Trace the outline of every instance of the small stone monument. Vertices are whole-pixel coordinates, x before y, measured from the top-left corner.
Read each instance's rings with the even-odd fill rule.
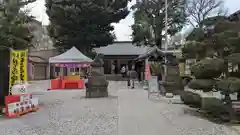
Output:
[[[88,78],[88,88],[86,90],[86,98],[95,98],[104,97],[108,97],[108,81],[107,81],[105,76],[103,72],[103,63],[104,65],[103,59],[102,61],[103,56],[102,54],[98,54],[95,58],[93,63],[91,65],[91,72]]]
[[[165,89],[167,93],[173,93],[174,95],[176,94],[178,95],[183,89],[182,81],[180,75],[178,64],[177,58],[174,56],[168,56],[167,59],[168,57],[167,70],[167,74],[165,79],[165,83],[163,84]]]

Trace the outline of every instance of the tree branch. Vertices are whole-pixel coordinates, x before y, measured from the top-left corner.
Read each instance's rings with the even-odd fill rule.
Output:
[[[187,13],[189,18],[190,18],[194,21],[191,24],[194,22],[198,24],[199,26],[201,25],[201,21],[203,21],[205,19],[216,10],[220,9],[221,7],[222,4],[223,6],[223,1],[221,0],[192,0],[188,2],[186,10]],[[216,14],[219,15],[219,13]]]

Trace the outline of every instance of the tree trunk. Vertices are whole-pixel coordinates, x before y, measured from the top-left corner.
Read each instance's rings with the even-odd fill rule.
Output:
[[[200,57],[200,55],[198,54],[196,54],[196,60],[197,62],[201,60]]]
[[[237,77],[240,77],[240,64],[237,64]]]
[[[89,49],[90,48],[84,47],[79,48],[77,49],[85,55],[88,53]]]
[[[237,94],[237,100],[240,100],[240,91],[238,91]]]
[[[8,67],[10,59],[8,58],[10,57],[9,53],[10,53],[8,49],[3,49],[5,50],[0,50],[0,62],[1,60],[0,69],[0,105],[4,105],[5,96],[7,96],[9,92],[9,67]]]
[[[229,77],[228,64],[227,62],[224,62],[224,66],[225,70],[224,68],[225,78],[228,78]]]
[[[231,99],[230,94],[225,94],[225,100],[228,111],[230,116],[230,120],[235,120],[235,116],[234,111],[232,106],[232,102]]]
[[[160,49],[162,48],[162,37],[158,37],[155,42],[156,42],[156,46]]]
[[[162,26],[162,20],[160,21],[161,20],[157,20],[153,22],[153,26],[156,26],[154,27],[153,28],[153,29],[155,41],[156,46],[160,49],[162,48],[162,36],[163,38],[162,33],[162,29],[164,29],[158,26]]]

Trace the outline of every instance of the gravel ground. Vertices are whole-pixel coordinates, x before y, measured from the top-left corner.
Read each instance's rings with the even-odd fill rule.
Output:
[[[49,84],[47,81],[38,81],[29,86],[29,91],[33,93],[34,96],[39,98],[40,102],[40,110],[35,113],[30,113],[19,118],[11,119],[0,118],[0,135],[240,135],[237,131],[227,126],[216,124],[204,119],[191,114],[186,106],[177,104],[167,104],[170,102],[165,102],[165,99],[157,100],[149,100],[147,97],[147,92],[140,89],[130,90],[126,88],[126,83],[120,82],[110,82],[109,89],[110,97],[106,98],[92,99],[84,99],[85,91],[83,90],[55,91],[46,91]]]
[[[161,111],[162,116],[168,121],[170,125],[175,128],[176,132],[181,133],[178,135],[239,135],[239,132],[236,130],[230,127],[220,124],[213,123],[208,120],[203,118],[195,113],[195,109],[193,112],[192,109],[182,105],[170,105],[167,107],[161,108],[165,111]]]
[[[48,84],[47,82],[38,82],[29,88],[35,97],[39,97],[41,106],[39,111],[35,113],[30,113],[19,118],[13,119],[4,119],[0,120],[0,134],[3,135],[117,135],[117,123],[118,119],[117,114],[118,101],[116,96],[112,95],[108,98],[94,99],[85,99],[84,97],[85,93],[84,90],[55,91],[46,92]]]

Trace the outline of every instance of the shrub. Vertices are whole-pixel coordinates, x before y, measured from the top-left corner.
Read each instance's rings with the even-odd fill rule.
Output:
[[[222,59],[212,58],[207,58],[209,59],[205,59],[198,62],[194,64],[191,68],[192,75],[196,76],[195,77],[195,78],[200,79],[209,79],[216,78],[220,76],[223,70],[224,65],[224,61]]]
[[[206,111],[210,112],[214,115],[216,116],[220,116],[222,114],[226,114],[227,112],[226,108],[223,103],[223,101],[215,97],[203,97],[202,100],[202,108],[200,108]]]
[[[228,77],[230,78],[223,79],[217,82],[216,85],[216,86],[218,90],[223,92],[226,93],[231,93],[238,92],[240,89],[240,79],[238,78],[232,77]]]
[[[215,81],[210,79],[194,79],[190,81],[188,85],[189,88],[197,90],[204,90],[202,91],[206,92],[212,91],[213,86],[215,83]]]
[[[189,91],[183,91],[180,96],[182,101],[183,101],[184,104],[189,105],[194,105],[192,106],[196,107],[200,108],[201,106],[201,99],[200,95],[197,94]]]

